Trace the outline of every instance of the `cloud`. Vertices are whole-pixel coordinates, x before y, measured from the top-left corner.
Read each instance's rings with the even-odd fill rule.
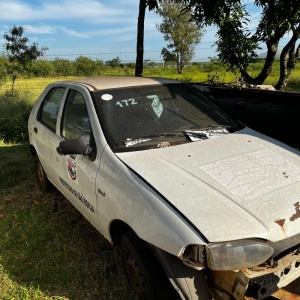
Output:
[[[0,0],[0,19],[10,21],[23,21],[28,20],[32,21],[41,20],[70,19],[85,19],[88,21],[93,20],[111,20],[114,18],[127,14],[127,10],[114,7],[110,7],[95,0],[88,1],[84,0],[63,0],[58,3],[45,2],[40,6],[31,6],[25,2],[10,0],[12,1]]]
[[[90,37],[88,35],[80,33],[74,30],[65,28],[66,27],[57,27],[59,28],[64,32],[69,35],[72,36],[78,37],[80,38],[89,39]]]
[[[123,35],[129,33],[135,32],[136,30],[136,26],[125,26],[121,27],[121,26],[119,27],[103,28],[99,30],[96,30],[89,32],[89,35],[94,37],[105,36],[109,36],[114,37],[118,35]]]
[[[57,32],[56,28],[52,26],[46,25],[37,26],[27,25],[22,26],[24,27],[25,31],[29,33],[40,34],[52,34]]]
[[[25,25],[23,26],[26,32],[26,33],[41,34],[53,34],[57,33],[57,29],[59,29],[68,35],[77,37],[82,38],[90,38],[88,35],[80,33],[74,30],[61,26],[51,26],[47,25],[35,26],[29,25]],[[32,37],[32,39],[36,39],[38,38]],[[54,41],[54,39],[51,40]],[[52,39],[47,39],[50,40]]]

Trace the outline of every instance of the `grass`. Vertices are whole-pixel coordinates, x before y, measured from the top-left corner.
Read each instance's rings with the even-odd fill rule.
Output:
[[[118,249],[107,242],[80,214],[74,207],[57,192],[46,194],[41,193],[37,187],[32,166],[32,158],[27,144],[6,144],[0,143],[0,285],[0,300],[51,299],[134,299],[133,294],[129,288],[123,270]]]

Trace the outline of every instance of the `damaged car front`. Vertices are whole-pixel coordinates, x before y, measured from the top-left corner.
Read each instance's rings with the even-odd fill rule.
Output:
[[[275,140],[243,126],[232,120],[208,99],[191,87],[181,84],[171,84],[167,86],[147,87],[140,89],[126,89],[96,92],[93,96],[102,126],[110,146],[115,154],[129,169],[140,177],[197,230],[206,243],[199,245],[185,245],[177,255],[185,265],[206,275],[212,299],[262,299],[275,294],[280,289],[300,276],[300,163],[298,151]],[[157,255],[174,286],[179,290],[178,269],[170,268],[171,260],[157,248]],[[126,117],[127,123],[126,131],[123,121]],[[199,293],[191,299],[198,299]]]
[[[145,151],[138,152],[118,153],[119,158],[141,176],[180,211],[204,236],[208,244],[200,245],[189,245],[183,248],[179,256],[185,265],[200,270],[206,270],[213,299],[242,299],[247,298],[262,299],[272,295],[300,276],[300,224],[299,199],[300,187],[299,182],[300,170],[298,152],[247,128],[231,134],[208,140],[199,147],[200,143],[179,146],[182,148],[170,147],[151,152]]]

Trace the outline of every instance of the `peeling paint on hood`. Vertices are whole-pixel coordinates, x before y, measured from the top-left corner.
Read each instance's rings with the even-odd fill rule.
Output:
[[[274,242],[294,235],[300,232],[300,159],[298,151],[273,139],[247,128],[241,131],[211,139],[166,148],[131,152],[125,152],[116,154],[122,161],[142,177],[180,211],[188,220],[194,224],[210,242],[215,242],[255,237],[267,239]]]
[[[223,159],[200,167],[203,171],[218,183],[225,188],[231,193],[236,196],[247,200],[254,199],[268,193],[300,181],[300,167],[275,152],[268,149],[259,150]]]

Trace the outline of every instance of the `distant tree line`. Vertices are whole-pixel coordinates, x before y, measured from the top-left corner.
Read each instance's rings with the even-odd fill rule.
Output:
[[[44,77],[67,76],[84,76],[88,77],[93,76],[97,77],[102,75],[103,70],[119,68],[126,69],[135,69],[135,63],[124,63],[117,57],[107,61],[104,61],[100,59],[93,59],[89,57],[85,56],[80,56],[73,60],[57,57],[52,60],[40,59],[33,61],[24,68],[21,75],[27,77]],[[10,65],[10,61],[2,54],[0,57],[0,78],[8,77],[10,75],[9,70]],[[156,63],[150,60],[145,60],[144,63],[145,67],[155,67]]]

